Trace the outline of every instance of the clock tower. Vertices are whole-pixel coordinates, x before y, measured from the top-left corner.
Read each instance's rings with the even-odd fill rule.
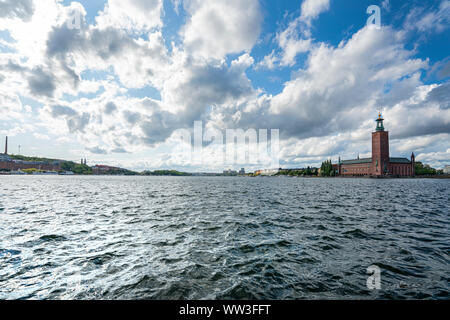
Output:
[[[388,175],[390,170],[389,165],[390,158],[389,157],[389,133],[385,129],[383,123],[384,119],[383,119],[381,112],[376,120],[377,125],[376,127],[376,131],[372,133],[372,175],[378,175],[376,176],[384,175]]]

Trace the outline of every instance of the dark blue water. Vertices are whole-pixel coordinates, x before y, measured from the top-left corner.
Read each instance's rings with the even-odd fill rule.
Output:
[[[104,177],[0,176],[0,299],[305,299],[426,299],[449,299],[450,205],[450,181],[419,179],[391,180],[361,179],[337,179],[190,177]],[[366,285],[367,268],[376,264],[381,270],[381,290],[369,290]]]

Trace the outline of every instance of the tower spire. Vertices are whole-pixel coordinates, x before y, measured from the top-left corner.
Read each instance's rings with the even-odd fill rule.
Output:
[[[384,127],[383,122],[384,120],[380,111],[378,117],[376,120],[377,124],[376,131],[384,131]]]
[[[5,143],[5,150],[4,154],[7,155],[8,153],[8,136],[6,136]]]

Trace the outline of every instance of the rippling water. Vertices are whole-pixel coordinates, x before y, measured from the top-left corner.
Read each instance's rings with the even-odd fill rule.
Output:
[[[412,180],[263,178],[191,177],[105,177],[1,176],[0,181],[0,299],[299,299],[340,298],[351,299],[392,298],[397,299],[426,298],[449,299],[450,205],[450,180]],[[381,270],[381,291],[369,291],[366,286],[369,265],[378,265]]]

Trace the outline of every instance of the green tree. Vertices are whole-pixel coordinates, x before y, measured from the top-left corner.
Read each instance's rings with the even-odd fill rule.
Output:
[[[415,174],[420,176],[421,175],[434,175],[438,174],[438,171],[428,165],[425,165],[421,162],[416,162],[415,165]]]
[[[335,176],[335,171],[333,167],[332,162],[331,160],[327,160],[323,162],[321,166],[321,170],[320,175],[324,177],[328,177]]]

